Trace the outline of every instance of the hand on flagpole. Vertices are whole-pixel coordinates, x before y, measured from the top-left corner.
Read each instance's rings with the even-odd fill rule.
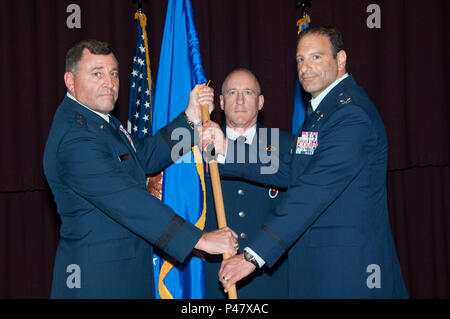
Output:
[[[147,188],[150,193],[156,197],[160,199],[162,199],[162,172],[161,172],[156,175],[150,176],[149,176],[147,180]]]
[[[209,114],[213,111],[214,107],[214,90],[210,87],[205,84],[197,84],[193,89],[190,94],[188,107],[185,111],[186,115],[188,119],[196,124],[201,125],[201,105],[208,105]]]
[[[233,230],[228,227],[224,227],[210,232],[205,232],[197,243],[194,248],[208,253],[209,254],[221,254],[226,253],[235,256],[239,248],[239,245],[237,240],[238,236]]]
[[[208,150],[208,145],[214,144],[215,152],[217,154],[225,155],[227,148],[227,141],[221,128],[218,124],[211,120],[207,121],[209,122],[204,123],[202,127],[198,129],[201,143],[202,151]]]
[[[221,282],[225,292],[228,292],[228,289],[238,281],[247,276],[255,270],[256,266],[246,260],[245,259],[243,254],[239,254],[225,260],[223,260],[218,274],[220,283]]]

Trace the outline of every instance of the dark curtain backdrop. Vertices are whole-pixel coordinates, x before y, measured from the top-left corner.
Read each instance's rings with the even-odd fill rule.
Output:
[[[446,0],[367,0],[314,0],[310,13],[313,24],[336,25],[343,32],[348,58],[348,69],[376,104],[385,123],[390,147],[387,186],[392,229],[409,294],[414,298],[450,298],[450,160],[449,99],[450,3]],[[2,149],[0,163],[0,298],[49,298],[53,263],[58,237],[59,221],[52,195],[43,174],[42,163],[43,150],[54,113],[65,93],[63,78],[65,53],[77,40],[95,38],[107,41],[113,46],[120,64],[121,78],[120,98],[114,112],[124,123],[127,119],[129,82],[136,37],[136,25],[133,18],[137,6],[130,0],[66,0],[12,1],[0,0],[0,138]],[[296,75],[295,55],[296,21],[299,17],[294,0],[192,0],[205,71],[218,94],[225,74],[237,67],[249,67],[259,77],[265,97],[265,105],[260,118],[264,125],[290,130],[294,83]],[[143,8],[148,17],[149,44],[152,74],[156,80],[167,0],[147,0]],[[81,29],[69,29],[66,25],[67,5],[77,3],[81,9]],[[366,7],[373,2],[381,7],[381,29],[368,29]],[[224,119],[218,107],[212,117],[221,124]]]

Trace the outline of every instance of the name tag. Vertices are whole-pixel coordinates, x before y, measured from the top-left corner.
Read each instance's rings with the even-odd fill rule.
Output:
[[[302,134],[297,140],[296,150],[296,154],[313,155],[318,145],[318,132],[302,132]]]
[[[122,162],[131,158],[131,156],[128,152],[127,154],[120,155],[119,158],[120,162]]]

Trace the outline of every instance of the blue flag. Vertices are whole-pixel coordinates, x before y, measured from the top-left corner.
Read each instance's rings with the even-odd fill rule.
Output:
[[[292,133],[297,135],[298,130],[302,127],[305,117],[306,109],[305,104],[302,97],[302,89],[297,75],[295,86],[294,97],[294,102],[292,120]],[[308,14],[305,17],[297,21],[298,31],[299,35],[304,29],[308,28],[310,23],[310,18]]]
[[[195,84],[206,83],[199,50],[198,36],[195,29],[192,8],[190,0],[169,0],[160,55],[158,74],[155,92],[152,129],[153,134],[168,123],[185,110],[188,104],[190,92]],[[162,200],[183,218],[203,229],[205,213],[204,180],[200,176],[203,172],[201,157],[196,166],[193,152],[189,152],[176,163],[164,170],[163,175],[163,189]],[[194,256],[190,257],[181,265],[175,263],[173,259],[160,253],[154,255],[156,297],[163,299],[197,299],[205,297],[205,285],[203,260]]]

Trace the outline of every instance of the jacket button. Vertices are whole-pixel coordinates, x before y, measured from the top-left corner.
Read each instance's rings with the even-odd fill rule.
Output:
[[[245,239],[247,235],[245,234],[247,233],[241,233],[240,236],[241,238]]]
[[[241,211],[237,214],[242,218],[246,216],[246,213],[243,211]]]
[[[241,189],[240,189],[237,191],[238,195],[242,195],[240,196],[244,195],[244,191]]]

